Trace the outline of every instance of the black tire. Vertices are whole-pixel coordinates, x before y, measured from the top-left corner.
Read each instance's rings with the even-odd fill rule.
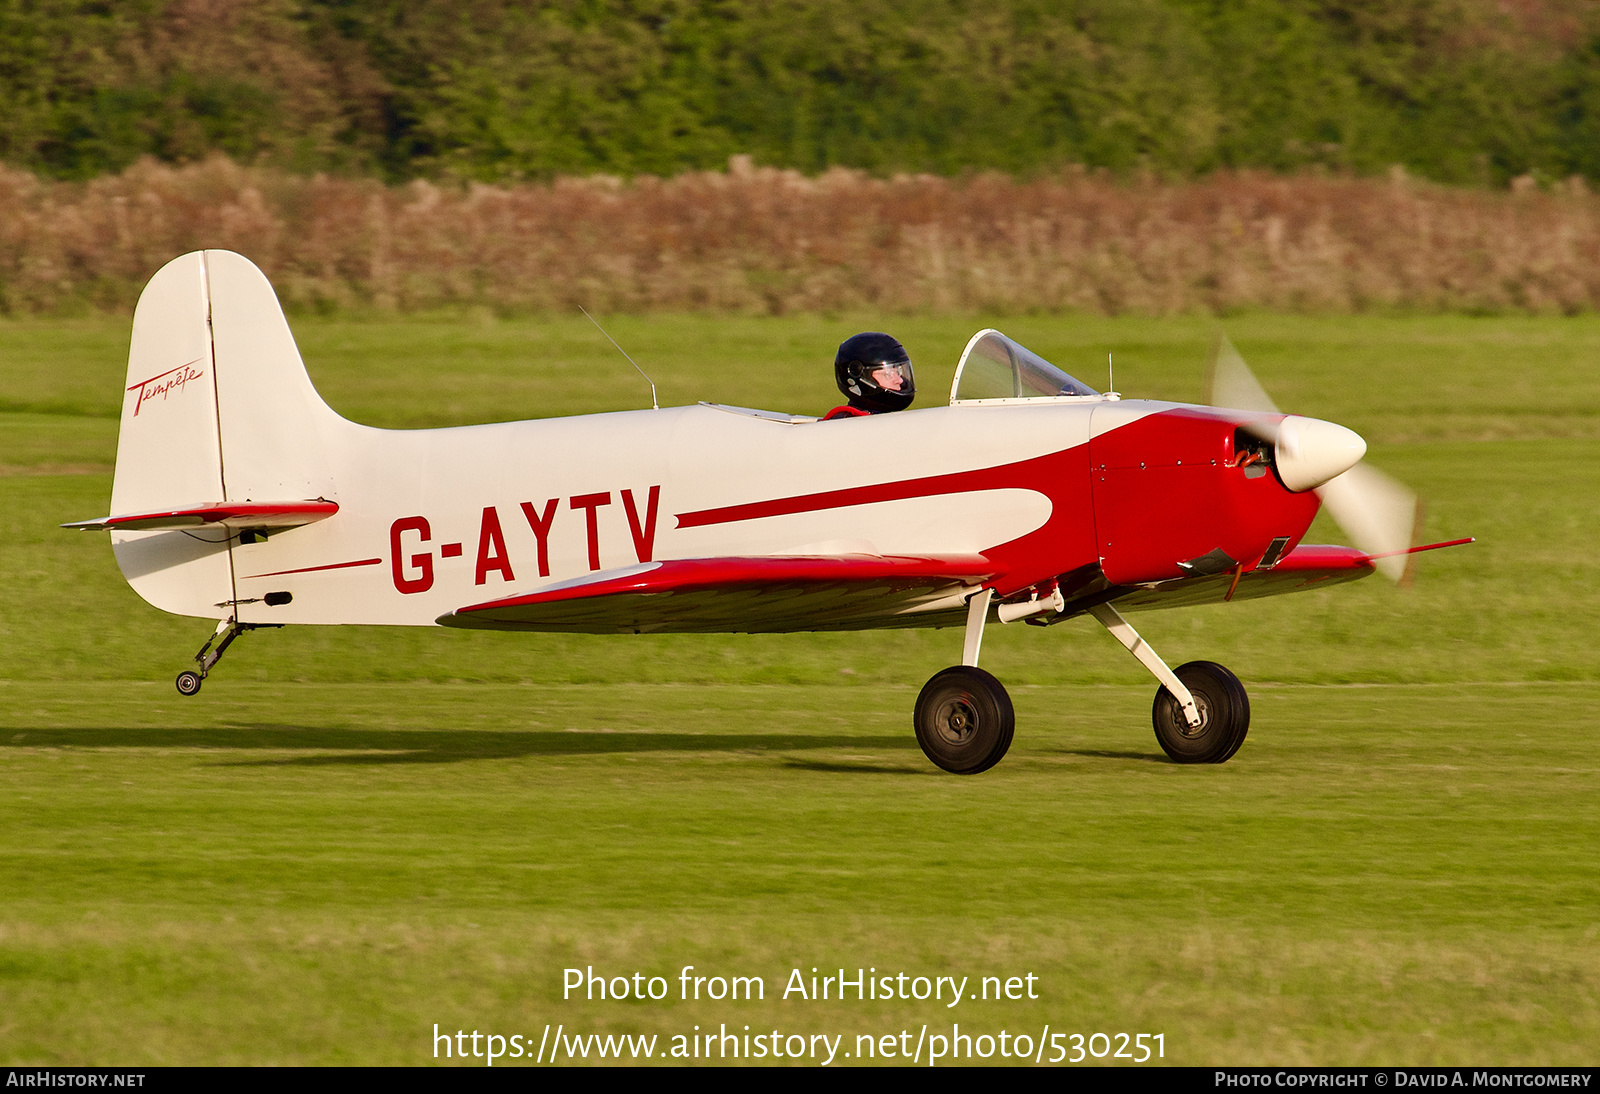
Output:
[[[1014,710],[1006,690],[994,676],[976,667],[957,666],[939,672],[923,687],[915,706],[914,723],[918,742],[927,757],[939,768],[958,774],[977,774],[995,765],[1006,754],[1014,735]]]
[[[186,670],[178,675],[175,681],[175,685],[180,694],[187,696],[193,696],[200,691],[202,684],[202,678],[197,672]]]
[[[1164,685],[1159,688],[1155,698],[1152,717],[1157,741],[1174,762],[1191,764],[1224,762],[1237,752],[1247,734],[1250,717],[1248,696],[1242,684],[1230,670],[1213,662],[1197,661],[1181,665],[1174,673],[1193,695],[1202,719],[1202,725],[1195,730],[1189,727],[1178,702]]]

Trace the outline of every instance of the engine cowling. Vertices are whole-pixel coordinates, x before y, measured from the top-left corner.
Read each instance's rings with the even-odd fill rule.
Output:
[[[1106,579],[1117,584],[1139,584],[1223,572],[1241,566],[1248,570],[1282,556],[1297,545],[1319,509],[1318,497],[1307,486],[1292,490],[1278,475],[1279,446],[1295,446],[1290,462],[1296,484],[1322,474],[1352,449],[1336,430],[1361,440],[1349,430],[1312,419],[1300,419],[1285,429],[1283,415],[1241,422],[1239,416],[1203,407],[1174,407],[1136,417],[1140,408],[1127,402],[1107,406],[1104,420],[1098,408],[1089,452],[1097,542]],[[1327,476],[1331,478],[1360,458],[1363,442],[1353,459]]]

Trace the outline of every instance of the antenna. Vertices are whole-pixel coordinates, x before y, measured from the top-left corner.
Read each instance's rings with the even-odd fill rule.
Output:
[[[650,385],[652,393],[652,409],[660,410],[656,392],[656,387],[651,379],[609,334],[580,303],[579,309],[629,362]]]
[[[1108,393],[1115,393],[1114,374],[1114,366],[1111,352],[1108,352]]]

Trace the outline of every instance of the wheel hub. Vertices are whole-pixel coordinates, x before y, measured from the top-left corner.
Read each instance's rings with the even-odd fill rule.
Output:
[[[1174,715],[1175,727],[1181,736],[1188,739],[1198,738],[1206,733],[1210,724],[1209,704],[1202,694],[1191,692],[1201,721],[1197,726],[1190,726],[1180,705],[1174,704]]]
[[[936,728],[941,739],[951,745],[963,744],[970,740],[976,731],[978,720],[977,712],[968,696],[958,696],[945,701],[939,708],[935,721]]]

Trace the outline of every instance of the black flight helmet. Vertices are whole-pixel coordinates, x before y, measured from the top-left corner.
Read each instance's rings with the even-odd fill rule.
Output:
[[[915,396],[915,383],[911,360],[903,346],[894,338],[882,332],[864,332],[851,337],[840,345],[835,362],[836,378],[839,389],[847,398],[850,405],[876,413],[901,410],[910,406]]]

